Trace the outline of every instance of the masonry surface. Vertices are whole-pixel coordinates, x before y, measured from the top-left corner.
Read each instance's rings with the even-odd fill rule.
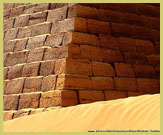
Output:
[[[63,107],[99,101],[110,100],[132,96],[136,96],[146,94],[160,93],[160,8],[159,4],[89,4],[45,3],[41,4],[27,3],[6,3],[4,6],[4,121],[22,116],[53,109],[58,106]]]

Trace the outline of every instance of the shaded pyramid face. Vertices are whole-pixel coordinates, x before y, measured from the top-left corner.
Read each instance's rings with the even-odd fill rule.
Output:
[[[144,94],[150,94],[159,93],[160,89],[160,73],[160,27],[160,20],[159,16],[160,8],[158,4],[69,4],[61,4],[51,3],[37,4],[13,3],[4,5],[4,108],[5,120],[14,118],[47,110],[47,108],[60,106],[63,107],[86,103],[123,98],[131,96],[136,96]]]

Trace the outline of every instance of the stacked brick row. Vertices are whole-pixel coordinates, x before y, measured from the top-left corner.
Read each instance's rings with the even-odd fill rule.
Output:
[[[29,108],[44,108],[58,106],[67,106],[98,101],[109,100],[126,97],[147,94],[159,93],[160,51],[160,22],[159,13],[160,9],[158,4],[52,4],[48,3],[44,4],[37,4],[25,3],[23,4],[4,4],[4,19],[4,109],[6,112],[6,119],[16,118],[20,114],[30,114]],[[28,109],[27,113],[23,109]]]

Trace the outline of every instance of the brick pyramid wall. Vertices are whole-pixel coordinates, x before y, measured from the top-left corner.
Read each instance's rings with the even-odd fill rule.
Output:
[[[24,3],[12,3],[8,4],[4,4],[4,121],[22,116],[44,111],[52,107],[61,106],[63,107],[98,101],[109,100],[145,94],[150,94],[159,93],[160,89],[160,9],[159,4],[70,4],[42,3],[44,4]]]

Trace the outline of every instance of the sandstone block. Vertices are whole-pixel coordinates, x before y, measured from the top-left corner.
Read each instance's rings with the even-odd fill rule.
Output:
[[[156,54],[152,54],[147,56],[148,62],[150,65],[160,65],[160,55]]]
[[[110,90],[114,89],[114,82],[112,78],[110,77],[93,77],[91,78],[92,82],[92,88],[95,90]]]
[[[47,14],[47,12],[38,12],[40,13],[35,13],[30,15],[29,17],[29,21],[28,25],[32,25],[45,22]]]
[[[7,78],[9,68],[5,67],[3,69],[3,79],[6,80]]]
[[[7,30],[4,37],[4,41],[7,40],[5,41],[10,40],[17,38],[18,28],[14,28]]]
[[[134,65],[134,69],[136,77],[139,78],[143,77],[146,78],[153,78],[155,75],[155,71],[154,67],[146,65]]]
[[[20,117],[25,116],[29,114],[29,110],[19,110],[21,111],[14,112],[13,119]]]
[[[3,119],[4,121],[11,120],[13,117],[14,111],[4,111],[3,114]]]
[[[111,34],[110,23],[108,22],[98,21],[90,19],[87,20],[88,30],[89,33],[97,34],[101,33],[102,34],[106,34],[110,35]]]
[[[3,101],[4,105],[4,110],[17,110],[18,106],[18,104],[19,96],[17,95],[11,95],[7,96],[3,96],[4,103]]]
[[[26,14],[34,13],[34,10],[36,6],[36,4],[28,4],[30,5],[26,5],[24,8],[24,9],[23,13]]]
[[[51,29],[51,23],[43,23],[41,24],[40,24],[32,26],[32,32],[31,36],[33,37],[34,36],[46,34],[49,34]]]
[[[114,36],[128,36],[126,37],[131,36],[132,36],[132,33],[130,25],[117,23],[111,23],[112,32]]]
[[[116,90],[120,90],[127,91],[125,90],[132,91],[137,91],[137,82],[135,78],[120,78],[116,77],[114,78],[115,84],[115,88]]]
[[[101,62],[92,61],[92,72],[94,76],[115,76],[115,73],[113,68],[110,64]]]
[[[15,29],[17,27],[23,27],[28,25],[29,17],[27,14],[26,16],[22,16],[16,17],[14,25]]]
[[[45,61],[41,62],[40,71],[40,75],[42,76],[46,76],[54,73],[55,63],[55,61],[53,60],[49,60],[51,61]]]
[[[102,56],[101,51],[99,47],[95,47],[86,45],[81,45],[80,47],[81,53],[81,57],[85,59],[93,60],[98,61],[102,61]]]
[[[3,28],[5,32],[6,31],[12,28],[14,23],[14,18],[12,18],[10,19],[4,20],[3,24]]]
[[[22,79],[15,79],[8,81],[6,88],[6,94],[18,94],[22,93],[24,84],[24,78],[20,78]]]
[[[85,89],[83,90],[87,89],[90,90],[88,89],[92,89],[91,80],[88,76],[84,75],[68,74],[64,75],[59,75],[57,80],[56,89],[68,89],[66,90],[73,89],[80,90]]]
[[[119,50],[119,45],[118,38],[112,36],[100,34],[99,36],[100,38],[100,42],[101,48],[111,49],[118,50]]]
[[[54,90],[55,89],[56,79],[57,79],[56,75],[50,75],[45,77],[44,77],[42,81],[41,87],[41,91],[47,91]]]
[[[45,38],[46,40],[46,35],[40,35],[42,36],[38,36],[30,38],[29,38],[27,46],[27,49],[32,49],[43,46],[44,44]]]
[[[22,76],[26,77],[37,76],[39,71],[40,63],[41,62],[36,62],[38,63],[33,63],[25,64],[23,68]]]
[[[25,65],[13,65],[15,66],[11,66],[9,69],[8,74],[7,78],[8,76],[8,79],[12,79],[20,77],[22,77],[23,66]]]
[[[128,91],[127,94],[128,97],[133,96],[139,96],[144,94],[140,92],[136,92]]]
[[[143,78],[139,78],[137,79],[138,85],[138,91],[145,93],[151,93],[149,94],[159,93],[160,91],[160,81],[156,79],[149,79]]]
[[[40,12],[46,10],[50,9],[49,8],[49,3],[39,3],[41,4],[36,4],[35,9],[34,7],[34,12]]]
[[[21,15],[23,12],[24,7],[18,7],[14,8],[11,10],[10,17],[13,17]]]
[[[25,49],[26,48],[27,40],[29,39],[20,39],[22,40],[17,40],[15,44],[14,45],[14,52],[21,51]]]
[[[126,98],[127,96],[126,97],[126,92],[116,91],[104,91],[106,99],[107,100],[112,100],[122,98]]]
[[[39,49],[34,49],[30,51],[27,59],[27,63],[32,62],[38,61],[42,61],[43,60],[44,48],[37,48]]]
[[[86,45],[99,46],[99,38],[97,36],[89,34],[77,32],[67,32],[64,37],[63,45],[64,44],[72,44],[70,43],[75,44],[82,44]]]
[[[18,36],[16,37],[20,38],[23,38],[30,37],[32,32],[32,27],[22,27],[24,28],[19,28]]]
[[[93,8],[85,6],[78,5],[74,5],[74,6],[69,7],[68,14],[68,18],[75,17],[79,17],[93,19],[98,19],[99,14],[97,9],[95,8]]]
[[[58,21],[66,19],[67,10],[67,6],[60,8],[49,11],[47,19],[48,22]]]
[[[133,66],[129,64],[119,63],[115,63],[114,66],[115,64],[116,75],[122,77],[135,77]]]
[[[26,63],[28,54],[28,51],[20,51],[22,52],[17,52],[8,54],[6,64],[6,66],[13,66],[11,65]]]
[[[63,36],[65,36],[61,33],[58,33],[54,35],[49,35],[46,40],[44,45],[47,46],[56,47],[61,45],[62,44]]]
[[[40,77],[34,77],[26,78],[24,86],[23,93],[37,92],[41,90],[42,77],[38,76]]]
[[[35,94],[31,93],[33,94],[24,94],[20,95],[19,105],[18,109],[21,110],[19,109],[30,108],[38,108],[39,106],[40,93]]]
[[[14,48],[16,41],[4,41],[4,47],[3,45],[4,49],[4,53],[11,52],[15,51],[14,50]]]
[[[112,63],[113,62],[123,62],[123,57],[120,51],[113,50],[109,49],[101,49],[102,57],[103,61],[106,62]]]

